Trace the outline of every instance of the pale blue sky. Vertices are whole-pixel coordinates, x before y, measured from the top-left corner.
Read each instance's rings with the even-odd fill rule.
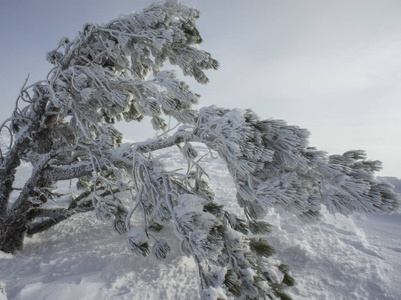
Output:
[[[205,42],[200,46],[220,61],[221,67],[217,72],[208,72],[211,82],[204,87],[188,80],[195,91],[202,95],[201,105],[215,105],[227,107],[252,108],[262,118],[277,118],[311,130],[311,145],[334,154],[353,149],[367,149],[369,159],[381,159],[384,163],[384,170],[381,175],[401,177],[401,50],[401,1],[379,0],[350,1],[298,0],[181,0],[186,4],[198,8],[202,14],[197,24]],[[10,115],[18,92],[27,74],[31,74],[31,82],[42,79],[51,68],[45,59],[46,52],[53,50],[62,36],[73,38],[85,22],[104,23],[122,14],[140,10],[152,1],[117,0],[113,1],[99,0],[62,1],[56,0],[0,0],[0,96],[1,109],[0,116],[2,120]],[[137,139],[151,137],[153,133],[146,133],[146,126],[133,124],[123,128],[128,138]]]

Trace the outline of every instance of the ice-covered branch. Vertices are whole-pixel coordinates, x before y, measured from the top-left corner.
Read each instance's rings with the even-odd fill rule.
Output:
[[[180,144],[184,142],[190,142],[199,141],[198,137],[194,135],[192,127],[185,126],[183,128],[170,137],[166,138],[162,138],[151,140],[152,141],[141,142],[133,144],[133,148],[142,152],[152,152],[157,150],[169,148]]]
[[[68,180],[85,176],[90,176],[93,172],[93,167],[91,163],[87,162],[82,162],[67,166],[51,167],[43,171],[43,178],[49,181],[53,181]]]

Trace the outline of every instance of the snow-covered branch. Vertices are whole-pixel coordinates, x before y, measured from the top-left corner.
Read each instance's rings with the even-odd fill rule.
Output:
[[[44,170],[42,176],[45,180],[50,181],[71,180],[69,179],[79,178],[84,176],[88,176],[92,175],[93,171],[93,165],[89,162],[81,162],[67,166],[50,167]]]

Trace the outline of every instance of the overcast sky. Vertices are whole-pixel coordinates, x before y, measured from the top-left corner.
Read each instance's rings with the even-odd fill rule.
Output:
[[[197,8],[202,13],[197,25],[204,40],[201,47],[212,54],[220,62],[221,68],[216,72],[207,72],[211,82],[205,86],[198,85],[192,80],[185,78],[197,93],[202,95],[201,106],[213,104],[230,108],[250,108],[257,112],[261,118],[283,119],[292,124],[309,129],[311,133],[311,145],[334,154],[353,149],[366,149],[369,159],[381,159],[385,166],[380,175],[401,177],[401,0],[330,1],[278,0],[182,0],[181,2]],[[151,2],[143,0],[72,0],[68,1],[50,0],[0,0],[0,101],[1,105],[0,116],[2,121],[11,114],[17,94],[29,72],[31,83],[44,78],[51,66],[45,59],[46,52],[54,49],[62,36],[74,38],[85,22],[104,23],[123,14],[141,10]],[[127,137],[137,140],[152,137],[143,126],[132,125],[123,127]]]

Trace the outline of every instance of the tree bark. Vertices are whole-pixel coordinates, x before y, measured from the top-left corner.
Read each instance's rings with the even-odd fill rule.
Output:
[[[22,249],[25,235],[27,229],[26,226],[26,220],[21,218],[16,220],[15,219],[11,220],[9,218],[2,221],[1,227],[0,244],[0,251],[13,254],[19,250]]]
[[[17,169],[20,164],[21,155],[30,145],[30,137],[33,133],[40,132],[41,123],[41,119],[46,110],[48,99],[45,95],[46,93],[43,87],[38,86],[36,90],[36,96],[33,103],[30,116],[31,124],[23,129],[24,131],[19,132],[19,137],[10,150],[1,161],[0,170],[0,179],[1,183],[0,188],[0,250],[9,253],[13,253],[22,247],[26,229],[26,219],[23,214],[18,214],[18,212],[10,214],[6,211],[8,210],[10,196],[13,189],[12,186],[15,180],[15,174]]]

